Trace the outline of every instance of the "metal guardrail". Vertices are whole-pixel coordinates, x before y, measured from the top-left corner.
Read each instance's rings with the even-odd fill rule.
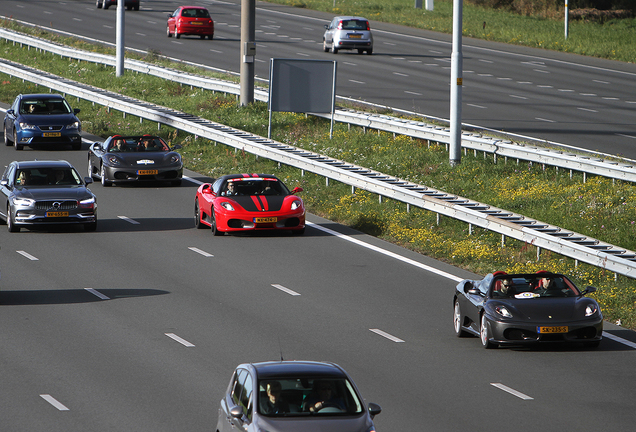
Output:
[[[493,154],[495,158],[502,157],[543,164],[578,172],[632,182],[636,182],[636,163],[624,163],[593,156],[579,155],[571,152],[514,142],[477,133],[462,132],[461,148]],[[450,144],[450,129],[436,125],[419,121],[407,120],[386,115],[375,114],[337,107],[333,120],[339,122],[446,144]],[[203,89],[239,95],[241,90],[239,84],[163,67],[136,60],[125,59],[124,67],[129,70],[147,74]],[[112,66],[116,67],[116,60],[114,56],[79,50],[10,30],[0,28],[0,38],[33,48],[48,51],[60,56]],[[269,92],[263,88],[256,88],[254,92],[255,99],[267,102]],[[329,118],[330,115],[312,113],[312,115]]]
[[[263,157],[323,176],[365,190],[475,225],[530,244],[556,252],[562,255],[636,279],[636,253],[601,241],[511,212],[410,182],[362,167],[305,150],[168,108],[142,101],[63,78],[19,64],[0,59],[0,72],[39,84],[60,92],[90,101],[165,125]]]

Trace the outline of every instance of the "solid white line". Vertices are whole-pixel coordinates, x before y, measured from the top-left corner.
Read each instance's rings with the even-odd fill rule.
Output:
[[[202,250],[195,247],[188,247],[188,249],[200,254],[206,257],[213,257],[214,255],[208,253]]]
[[[400,343],[404,342],[404,340],[402,340],[383,331],[379,329],[368,329],[371,331],[377,334],[395,342]]]
[[[178,342],[182,344],[187,347],[194,347],[195,345],[185,340],[178,336],[173,333],[165,333],[165,335]]]
[[[509,393],[520,398],[524,400],[532,400],[535,399],[504,385],[500,383],[491,383],[491,385]]]
[[[132,224],[141,224],[137,221],[132,219],[125,216],[119,216],[117,217],[128,222]]]
[[[68,411],[69,409],[61,403],[51,396],[47,394],[42,394],[41,397],[52,405],[56,408],[61,411]]]
[[[31,255],[24,251],[19,251],[21,250],[17,251],[16,252],[29,259],[34,261],[39,259]]]
[[[271,286],[289,294],[293,296],[300,296],[301,294],[294,291],[281,285],[277,284],[271,284]]]
[[[411,265],[457,282],[463,281],[463,279],[448,273],[427,265],[418,262],[381,248],[362,241],[314,223],[307,221],[306,224],[324,232],[338,237],[343,240],[349,241],[358,245],[385,255]]]
[[[606,338],[610,339],[628,346],[632,348],[636,349],[636,343],[627,340],[611,334],[607,332],[604,331],[602,335]]]
[[[111,299],[107,296],[103,294],[92,288],[85,288],[85,290],[98,297],[103,300],[108,300]]]

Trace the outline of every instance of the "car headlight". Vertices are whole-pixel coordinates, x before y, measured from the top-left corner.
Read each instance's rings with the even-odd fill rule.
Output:
[[[95,204],[95,198],[93,197],[79,201],[79,206],[82,208],[93,208]]]
[[[291,205],[291,210],[295,210],[302,206],[302,202],[298,200],[294,200]]]
[[[80,129],[80,122],[78,121],[76,121],[66,126],[66,129]]]
[[[170,162],[171,164],[175,164],[180,162],[180,156],[174,155],[172,157],[171,155]]]
[[[226,201],[221,203],[221,206],[227,210],[232,211],[234,211],[235,210],[232,205],[228,202]]]
[[[19,123],[21,129],[26,130],[35,130],[36,128],[36,126],[28,123],[22,122]]]
[[[13,204],[17,206],[29,207],[34,205],[35,201],[34,199],[26,198],[22,198],[14,197],[13,200]]]
[[[496,306],[494,309],[496,312],[504,317],[508,318],[512,318],[512,314],[510,313],[506,307],[502,306]]]
[[[115,156],[112,155],[107,157],[108,162],[113,165],[120,165],[121,163],[121,161]]]
[[[585,316],[588,317],[593,315],[597,312],[597,308],[593,305],[587,305],[586,309],[585,310]]]

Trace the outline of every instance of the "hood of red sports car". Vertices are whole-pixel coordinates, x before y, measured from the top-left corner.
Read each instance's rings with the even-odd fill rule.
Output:
[[[286,196],[278,195],[252,195],[250,196],[233,196],[227,198],[234,201],[247,211],[256,212],[280,211]]]

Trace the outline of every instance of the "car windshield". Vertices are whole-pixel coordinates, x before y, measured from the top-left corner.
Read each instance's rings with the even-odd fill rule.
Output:
[[[342,29],[349,30],[366,30],[368,29],[368,25],[367,21],[359,20],[343,20],[341,21],[342,25]]]
[[[258,404],[258,409],[261,414],[267,416],[336,416],[361,414],[363,407],[351,383],[345,378],[304,378],[295,378],[269,379],[259,381]]]
[[[40,115],[53,114],[68,114],[72,112],[71,108],[65,100],[56,98],[54,99],[24,99],[21,104],[20,109],[20,114],[36,114]]]
[[[236,179],[229,179],[222,189],[222,195],[239,195],[250,196],[257,195],[284,196],[289,195],[288,189],[279,181],[275,178],[251,178],[247,179],[241,178]]]
[[[83,184],[81,178],[75,169],[64,167],[48,167],[44,168],[36,168],[18,169],[15,182],[16,186],[66,186],[79,185]]]
[[[151,136],[143,136],[141,137],[114,137],[109,144],[108,149],[109,152],[165,152],[170,150],[160,138]]]
[[[523,276],[511,275],[504,275],[493,280],[491,287],[491,298],[502,298],[528,299],[550,297],[573,297],[581,294],[573,283],[563,276],[551,274],[536,274]]]

